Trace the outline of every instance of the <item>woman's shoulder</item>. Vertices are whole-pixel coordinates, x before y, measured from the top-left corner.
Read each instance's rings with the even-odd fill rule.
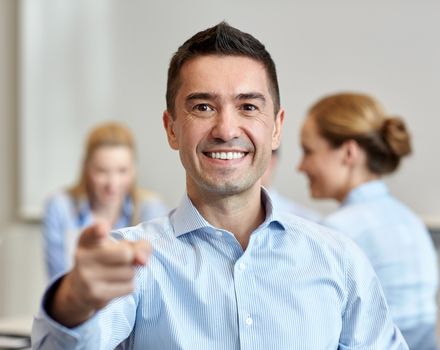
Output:
[[[137,188],[136,191],[136,195],[139,201],[144,202],[162,200],[160,195],[156,192],[143,188]]]
[[[75,203],[73,198],[67,190],[59,190],[55,192],[54,192],[47,196],[46,203],[46,207],[55,206],[71,206]]]
[[[143,221],[149,220],[156,217],[162,216],[167,214],[169,210],[163,201],[162,197],[154,191],[147,190],[142,188],[141,189],[137,189],[136,194],[140,209],[141,219]]]
[[[53,218],[63,218],[66,220],[76,216],[76,212],[77,212],[74,198],[70,194],[67,190],[59,190],[48,195],[45,202],[44,216],[46,219]]]

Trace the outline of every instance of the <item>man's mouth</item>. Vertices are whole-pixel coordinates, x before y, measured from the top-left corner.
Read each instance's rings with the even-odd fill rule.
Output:
[[[208,157],[214,159],[228,160],[235,159],[239,159],[244,157],[247,153],[243,152],[205,152],[207,153],[203,153]]]

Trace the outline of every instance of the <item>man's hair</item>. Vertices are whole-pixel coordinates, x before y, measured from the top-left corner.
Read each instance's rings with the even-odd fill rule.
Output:
[[[243,56],[248,57],[262,63],[266,71],[269,82],[269,87],[273,101],[275,114],[277,114],[280,107],[280,96],[275,64],[270,55],[267,51],[262,43],[251,35],[243,32],[231,26],[223,21],[215,26],[197,33],[180,46],[172,58],[169,64],[166,97],[167,109],[173,116],[175,107],[175,100],[180,84],[180,72],[183,65],[188,61],[197,57],[207,55]]]

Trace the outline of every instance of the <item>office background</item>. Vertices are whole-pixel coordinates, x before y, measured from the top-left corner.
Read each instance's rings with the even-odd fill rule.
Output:
[[[414,155],[404,161],[401,170],[387,181],[394,193],[416,211],[433,227],[440,227],[440,148],[437,141],[440,124],[440,44],[439,2],[434,0],[353,2],[348,0],[277,1],[273,2],[254,0],[208,2],[200,0],[184,1],[118,1],[0,0],[0,217],[0,234],[3,241],[0,246],[0,316],[34,313],[45,282],[38,219],[44,196],[72,182],[77,176],[84,137],[89,127],[104,119],[124,120],[135,132],[138,141],[140,182],[144,186],[161,193],[169,206],[174,206],[184,192],[184,175],[177,153],[169,149],[162,127],[161,117],[165,104],[166,69],[171,56],[180,43],[194,33],[223,20],[253,34],[264,42],[277,64],[283,105],[287,109],[281,162],[275,184],[280,191],[300,202],[325,212],[333,208],[335,203],[317,203],[309,199],[306,179],[295,171],[300,157],[299,128],[306,109],[315,99],[327,93],[344,90],[357,90],[371,93],[380,99],[390,113],[400,115],[407,121],[414,138]]]

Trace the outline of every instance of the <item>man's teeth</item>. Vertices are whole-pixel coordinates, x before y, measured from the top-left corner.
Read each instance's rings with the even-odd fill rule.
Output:
[[[229,159],[227,160],[233,159],[237,159],[241,158],[245,156],[245,153],[239,152],[213,152],[209,153],[210,157],[216,159],[220,159],[224,160]]]

